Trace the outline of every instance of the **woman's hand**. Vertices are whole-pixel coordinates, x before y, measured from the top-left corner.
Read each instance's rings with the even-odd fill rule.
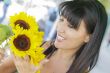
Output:
[[[0,61],[3,59],[4,55],[4,51],[1,47],[0,49]]]
[[[30,61],[29,56],[24,57],[26,58],[21,58],[13,56],[14,62],[17,69],[18,73],[34,73],[38,71],[43,65],[49,61],[48,59],[44,59],[44,60],[40,62],[40,66],[38,67],[36,67],[30,63]]]

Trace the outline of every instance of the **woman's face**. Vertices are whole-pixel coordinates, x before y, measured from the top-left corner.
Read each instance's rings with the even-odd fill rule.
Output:
[[[86,30],[84,21],[82,20],[78,29],[77,30],[73,28],[71,24],[69,24],[69,23],[66,18],[65,19],[62,15],[56,23],[57,23],[57,36],[54,44],[56,48],[60,49],[58,48],[63,49],[75,49],[79,48],[85,43],[89,41],[89,33],[88,35]]]

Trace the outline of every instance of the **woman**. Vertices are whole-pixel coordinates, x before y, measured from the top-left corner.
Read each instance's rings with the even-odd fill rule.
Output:
[[[29,57],[22,58],[14,57],[14,62],[17,69],[19,73],[34,73],[38,71],[39,69],[41,72],[42,73],[85,73],[90,71],[96,64],[98,58],[100,47],[104,33],[106,28],[107,22],[107,15],[105,9],[101,3],[97,0],[75,0],[73,1],[67,1],[60,4],[59,9],[59,18],[56,23],[57,25],[57,36],[55,41],[51,43],[47,46],[45,47],[49,47],[44,51],[44,54],[46,54],[47,58],[40,63],[41,64],[40,67],[35,67],[29,63]],[[47,44],[47,42],[43,44]]]

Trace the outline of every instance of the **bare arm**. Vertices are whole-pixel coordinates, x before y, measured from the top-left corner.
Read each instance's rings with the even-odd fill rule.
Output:
[[[15,66],[12,58],[11,57],[7,57],[7,58],[0,62],[0,73],[12,73],[16,71],[16,67]]]

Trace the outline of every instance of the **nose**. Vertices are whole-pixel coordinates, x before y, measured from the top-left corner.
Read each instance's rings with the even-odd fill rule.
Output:
[[[64,29],[60,29],[59,31],[60,33],[64,33],[66,31]]]
[[[57,27],[57,32],[61,33],[65,33],[66,28],[65,30],[65,28],[66,27],[61,24],[60,23]]]

